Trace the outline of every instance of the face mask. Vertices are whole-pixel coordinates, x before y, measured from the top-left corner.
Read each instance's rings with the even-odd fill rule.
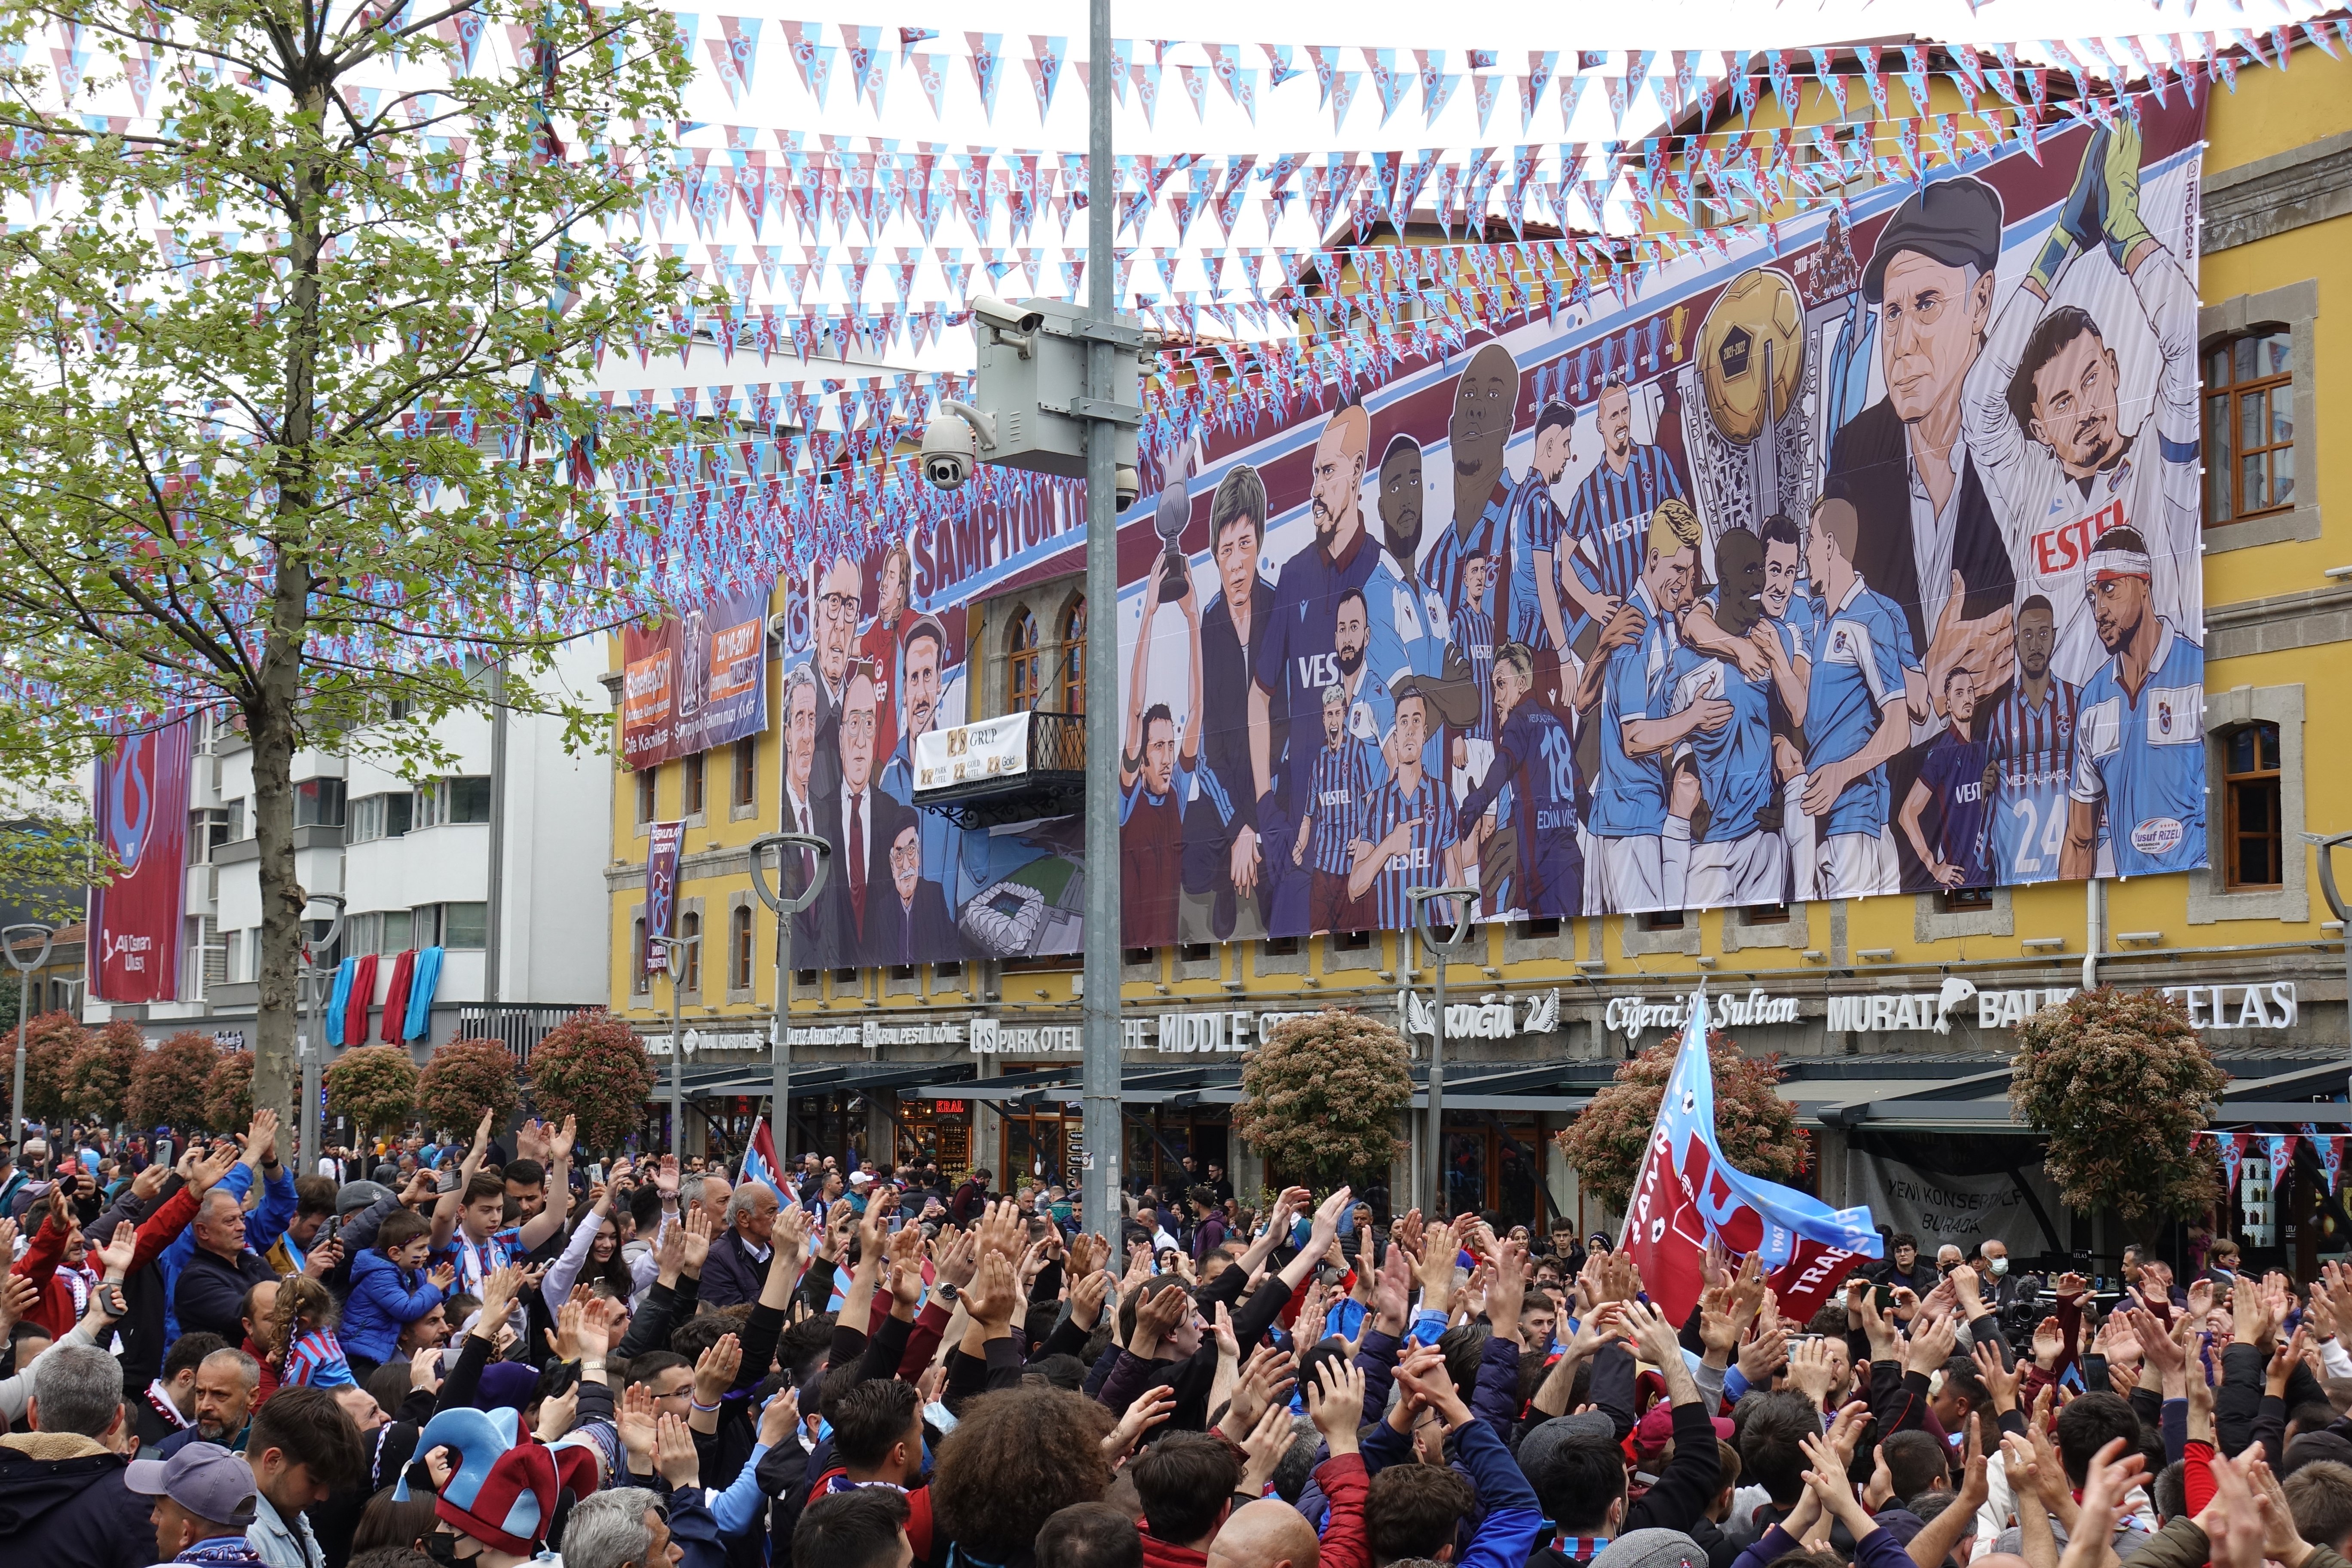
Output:
[[[457,1537],[446,1531],[435,1530],[425,1538],[425,1552],[442,1568],[473,1568],[474,1559],[459,1557],[456,1551]]]
[[[2004,1256],[1991,1260],[1990,1264],[1990,1272],[1996,1278],[2005,1276],[2008,1271],[2009,1261]]]

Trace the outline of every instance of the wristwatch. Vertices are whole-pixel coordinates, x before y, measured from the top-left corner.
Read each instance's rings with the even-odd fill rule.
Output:
[[[951,1282],[941,1280],[933,1287],[933,1295],[940,1301],[951,1307],[955,1304],[961,1294],[960,1288]]]

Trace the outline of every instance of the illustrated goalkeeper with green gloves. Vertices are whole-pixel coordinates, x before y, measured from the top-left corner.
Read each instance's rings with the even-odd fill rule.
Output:
[[[2154,564],[2154,603],[2159,616],[2189,633],[2199,628],[2200,506],[2198,300],[2178,258],[2151,234],[2140,214],[2141,137],[2129,124],[2093,132],[2074,184],[2025,277],[2000,309],[1984,351],[1968,373],[1963,399],[1968,445],[1990,493],[2016,569],[2020,598],[2039,593],[2052,605],[2058,624],[2053,670],[2070,684],[2081,683],[2105,661],[2084,589],[2084,569],[2097,538],[2120,527],[2137,531]],[[2119,333],[2151,331],[2160,363],[2152,385],[2122,385],[2124,359],[2145,364],[2145,354],[2117,355]],[[2122,428],[2126,406],[2137,413],[2137,428]]]

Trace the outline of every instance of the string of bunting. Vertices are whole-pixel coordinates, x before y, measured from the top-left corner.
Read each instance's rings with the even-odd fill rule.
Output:
[[[2210,1141],[2215,1145],[2223,1169],[2225,1194],[2237,1189],[2243,1161],[2250,1150],[2265,1159],[2273,1173],[2291,1168],[2298,1142],[2307,1143],[2320,1165],[2331,1194],[2337,1190],[2346,1146],[2352,1139],[2344,1134],[2322,1134],[2314,1123],[2300,1123],[2298,1132],[2285,1133],[2199,1131],[2192,1136],[2192,1142]]]

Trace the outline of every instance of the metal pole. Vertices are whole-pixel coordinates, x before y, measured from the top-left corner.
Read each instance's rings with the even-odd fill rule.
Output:
[[[488,1034],[500,1034],[498,1008],[502,988],[502,915],[504,900],[504,860],[506,832],[506,787],[509,752],[509,714],[505,700],[505,660],[499,659],[490,667],[490,779],[483,1000]]]
[[[299,1178],[315,1170],[322,1113],[319,1103],[324,1049],[323,1035],[319,1026],[319,983],[324,973],[316,959],[335,943],[346,900],[339,895],[313,895],[305,901],[332,906],[324,932],[312,934],[300,971],[301,996],[305,1021],[298,1043],[299,1111],[295,1129],[295,1173]]]
[[[2339,891],[2333,869],[2333,853],[2336,847],[2352,841],[2352,833],[2324,836],[2305,832],[2303,837],[2317,848],[2317,866],[2323,894],[2340,926],[2339,934],[2344,938],[2347,972],[2347,1028],[2352,1028],[2352,913]],[[22,1047],[19,1051],[19,1081],[21,1089]]]
[[[1451,1217],[1446,1211],[1443,1122],[1444,1046],[1446,1026],[1445,1007],[1447,968],[1456,953],[1467,948],[1479,933],[1473,919],[1478,890],[1474,888],[1457,886],[1443,888],[1408,888],[1424,947],[1430,952],[1434,967],[1434,1026],[1427,1092],[1427,1123],[1429,1205],[1424,1213],[1433,1224]],[[1450,934],[1441,935],[1433,924],[1432,905],[1446,900],[1454,924]]]
[[[824,840],[809,836],[783,833],[761,837],[749,847],[754,892],[779,919],[775,1013],[771,1030],[772,1080],[770,1122],[777,1169],[772,1173],[781,1185],[785,1178],[791,1069],[789,1019],[793,981],[790,963],[793,916],[812,904],[824,884],[829,868],[831,847]],[[804,853],[809,858],[810,871],[798,893],[788,890],[784,867]],[[772,889],[768,881],[765,857],[772,847],[777,856],[776,885]]]
[[[1118,562],[1115,488],[1118,425],[1100,417],[1088,422],[1087,446],[1087,595],[1088,623],[1087,680],[1083,1050],[1084,1201],[1088,1226],[1101,1235],[1117,1237],[1120,1153],[1120,861],[1118,795]],[[1110,324],[1118,310],[1112,112],[1113,55],[1109,0],[1089,0],[1088,308],[1097,324]],[[1112,374],[1113,344],[1097,335],[1087,344],[1089,395],[1100,405],[1116,401]]]
[[[5,944],[7,961],[18,973],[20,986],[19,1021],[14,1064],[10,1150],[12,1154],[22,1148],[26,1110],[24,1103],[26,1053],[26,1036],[31,973],[47,963],[54,940],[55,929],[47,925],[28,922],[0,929],[0,944]],[[40,948],[29,964],[18,960],[19,944],[31,940],[29,933],[39,934]]]

